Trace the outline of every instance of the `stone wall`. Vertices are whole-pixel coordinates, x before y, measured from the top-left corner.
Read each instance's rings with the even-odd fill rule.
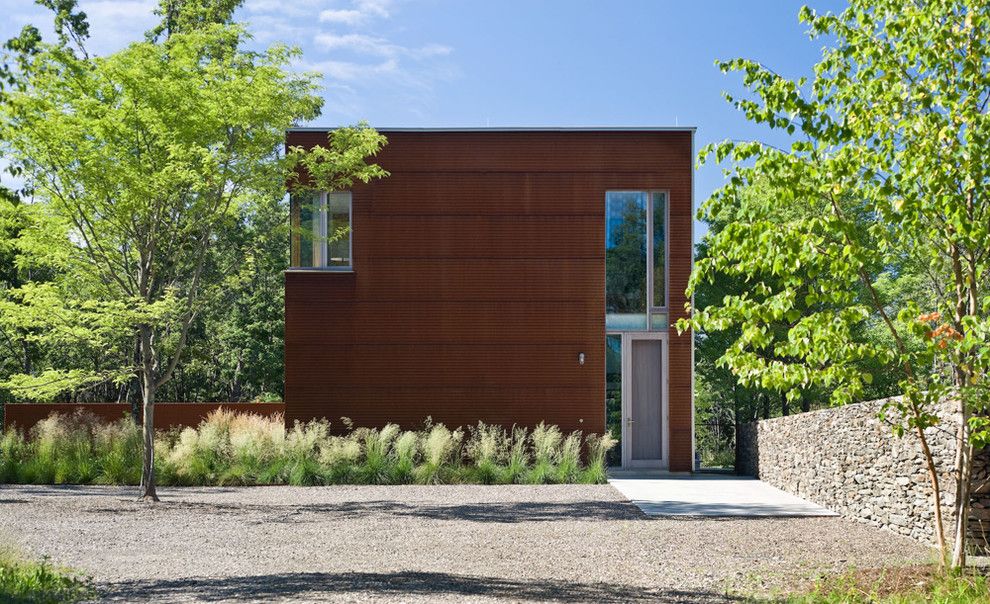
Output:
[[[761,421],[739,427],[737,472],[757,476],[769,484],[824,506],[842,515],[927,542],[933,542],[934,528],[930,483],[918,440],[912,433],[898,439],[890,424],[879,419],[878,413],[885,401],[878,400]],[[946,407],[939,412],[943,422],[925,431],[939,471],[947,536],[951,534],[951,504],[954,494],[951,472],[955,452],[954,433],[959,418]],[[986,551],[990,527],[990,454],[983,450],[974,461],[972,531],[974,544]]]

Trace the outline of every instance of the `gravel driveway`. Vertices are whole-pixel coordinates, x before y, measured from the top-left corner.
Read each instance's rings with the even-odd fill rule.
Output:
[[[840,518],[646,518],[609,485],[530,486],[162,488],[162,503],[153,506],[133,501],[137,489],[112,487],[0,487],[0,534],[34,555],[44,555],[93,575],[106,601],[134,602],[189,601],[392,601],[415,602],[456,601],[722,602],[738,600],[728,593],[752,593],[766,579],[778,585],[822,571],[856,565],[877,565],[930,560],[930,550],[908,539]]]

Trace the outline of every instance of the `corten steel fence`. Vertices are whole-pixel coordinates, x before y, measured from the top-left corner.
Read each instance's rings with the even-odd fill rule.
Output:
[[[13,425],[22,430],[30,430],[33,426],[53,413],[71,414],[79,410],[85,411],[109,423],[131,415],[131,405],[127,403],[9,403],[4,405],[3,422],[4,430]],[[154,423],[156,429],[167,429],[171,427],[197,426],[211,412],[221,407],[236,412],[252,413],[269,417],[278,414],[284,414],[285,407],[284,403],[237,403],[225,402],[203,403],[162,402],[155,404]]]

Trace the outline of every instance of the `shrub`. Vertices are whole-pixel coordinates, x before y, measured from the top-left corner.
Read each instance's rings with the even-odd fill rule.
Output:
[[[286,439],[285,468],[284,482],[294,486],[308,486],[322,483],[324,476],[323,468],[319,462],[319,444],[327,439],[329,431],[329,423],[324,419],[305,423],[295,422]]]
[[[502,475],[499,482],[509,484],[523,482],[529,466],[530,457],[528,449],[528,433],[525,428],[517,427],[513,427],[511,441],[509,448],[506,466],[502,470]]]
[[[393,468],[392,483],[404,484],[412,481],[416,461],[419,450],[419,437],[416,432],[408,431],[404,431],[397,439],[394,446],[395,455],[396,459]]]
[[[459,447],[464,433],[459,429],[452,432],[442,424],[431,426],[422,443],[423,462],[416,470],[416,480],[421,484],[439,484],[447,477],[454,474],[459,467],[460,457],[453,455]]]
[[[558,461],[554,470],[554,478],[557,483],[569,483],[577,481],[580,468],[581,445],[582,443],[581,432],[575,431],[565,438],[559,451]]]
[[[80,577],[66,570],[53,567],[46,559],[39,562],[26,560],[7,547],[0,550],[0,601],[15,604],[19,603],[32,604],[74,602],[91,598],[96,595],[95,590],[89,580]]]
[[[364,453],[364,461],[358,472],[359,480],[364,483],[373,484],[382,484],[390,482],[393,472],[394,459],[391,450],[393,442],[400,432],[399,426],[394,424],[388,424],[380,430],[368,429],[363,431]]]
[[[609,451],[619,442],[609,433],[607,432],[601,435],[592,434],[587,437],[585,443],[586,443],[588,459],[587,465],[582,473],[581,482],[590,483],[601,483],[605,482],[607,478],[606,469],[606,461]]]
[[[356,473],[356,467],[359,462],[362,452],[360,443],[352,438],[348,437],[330,436],[326,442],[321,444],[319,455],[319,461],[326,470],[326,479],[330,484],[352,482],[352,478]]]
[[[466,449],[467,456],[473,465],[473,472],[472,481],[484,484],[493,484],[499,482],[504,473],[502,463],[508,452],[508,439],[504,429],[498,426],[487,426],[483,423],[479,422],[478,426],[472,430]]]
[[[533,464],[526,476],[525,481],[531,484],[540,484],[553,482],[556,477],[554,471],[556,463],[559,457],[562,434],[556,426],[548,426],[541,422],[532,432],[531,439],[533,454]]]
[[[380,429],[355,428],[346,420],[347,434],[331,435],[329,422],[322,420],[294,424],[288,431],[281,416],[268,417],[218,410],[211,413],[199,426],[160,432],[156,437],[156,463],[159,485],[370,484],[510,483],[603,482],[606,478],[605,455],[617,442],[608,435],[583,437],[579,431],[564,437],[556,426],[541,424],[531,431],[521,427],[505,428],[480,423],[467,432],[428,422],[422,431],[404,431],[392,423]],[[39,423],[27,436],[11,428],[0,436],[0,483],[138,484],[140,477],[142,453],[142,430],[127,418],[105,425],[94,416],[79,412],[71,415],[53,415]],[[582,450],[587,456],[587,465],[582,465]]]

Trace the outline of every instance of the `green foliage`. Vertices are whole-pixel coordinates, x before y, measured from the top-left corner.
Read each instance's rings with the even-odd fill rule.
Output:
[[[314,118],[320,105],[312,75],[296,75],[287,68],[297,51],[276,45],[262,53],[237,50],[246,34],[238,25],[211,24],[171,34],[164,43],[138,42],[108,57],[80,57],[57,46],[39,44],[20,72],[22,89],[10,90],[0,108],[2,150],[33,184],[34,195],[62,229],[61,237],[47,237],[41,242],[31,228],[19,232],[20,248],[48,258],[65,258],[73,278],[92,285],[81,292],[62,287],[46,297],[34,296],[30,285],[21,286],[12,300],[35,325],[35,338],[57,346],[47,335],[61,330],[41,328],[47,320],[68,328],[81,323],[89,332],[67,334],[104,350],[114,343],[123,349],[111,375],[90,370],[92,380],[111,380],[158,366],[154,381],[167,382],[186,343],[191,322],[222,283],[203,280],[213,248],[229,240],[216,236],[245,209],[261,200],[279,197],[286,169],[277,152],[287,128],[300,119]],[[90,384],[77,376],[85,368],[52,367],[44,380],[31,373],[7,386],[22,392],[52,398],[51,384],[62,384],[67,392]],[[136,365],[128,351],[135,333],[141,332],[142,349],[156,358]],[[101,320],[103,331],[93,334],[91,324]],[[93,342],[96,335],[117,341]]]
[[[295,192],[309,191],[338,191],[349,190],[355,182],[366,183],[373,179],[388,176],[388,172],[376,164],[367,164],[367,158],[376,155],[386,143],[386,138],[364,123],[355,127],[340,128],[330,133],[328,144],[307,149],[300,147],[290,147],[285,155],[289,171],[289,189]]]
[[[985,167],[974,159],[982,153],[987,120],[973,105],[989,80],[983,63],[945,83],[941,69],[953,57],[986,56],[988,17],[986,8],[969,10],[963,2],[905,8],[895,1],[857,2],[840,16],[801,12],[815,36],[838,36],[837,43],[827,51],[811,83],[786,80],[758,63],[741,59],[720,63],[724,71],[738,71],[758,99],[729,99],[754,122],[800,134],[787,151],[756,143],[723,142],[704,149],[700,158],[735,161],[730,183],[705,203],[700,216],[714,221],[727,214],[739,219],[709,239],[710,255],[699,263],[692,287],[720,272],[749,282],[746,293],[732,296],[697,317],[697,325],[717,330],[739,325],[741,333],[724,360],[745,383],[771,384],[793,396],[803,387],[820,386],[830,391],[834,402],[846,402],[859,397],[870,378],[858,365],[873,360],[895,368],[913,360],[908,349],[899,350],[854,339],[856,328],[890,310],[883,299],[858,297],[855,288],[871,289],[880,278],[895,279],[908,258],[934,271],[937,278],[952,279],[945,264],[947,250],[954,249],[976,261],[975,286],[986,281],[980,252],[990,240],[988,205],[971,198],[982,194]],[[770,195],[746,198],[744,191],[755,182],[764,183]],[[784,334],[773,333],[768,327],[779,320],[792,324]],[[764,352],[791,357],[795,362],[767,361]],[[906,57],[919,72],[913,75],[902,69]],[[955,303],[954,290],[936,303]],[[947,21],[958,24],[953,28],[933,26]]]
[[[88,413],[77,413],[70,415],[54,415],[38,423],[27,437],[13,429],[8,429],[0,439],[0,482],[54,484],[77,483],[115,484],[136,482],[139,476],[139,465],[133,462],[141,456],[141,437],[138,429],[129,419],[123,419],[107,426]]]
[[[11,604],[58,604],[92,599],[96,594],[90,580],[81,577],[69,571],[52,566],[47,559],[37,562],[27,560],[10,549],[0,548],[0,601]]]
[[[534,428],[530,437],[533,460],[533,464],[525,476],[524,481],[531,484],[539,484],[553,482],[556,478],[554,469],[560,458],[560,444],[562,440],[562,435],[558,427],[553,425],[546,425],[542,422]]]
[[[897,581],[897,569],[892,569],[875,580],[865,581],[860,577],[852,574],[819,581],[809,593],[790,595],[785,601],[792,604],[910,604],[924,602],[942,604],[975,604],[990,601],[990,583],[985,575],[973,574],[952,574],[938,573],[925,577],[916,577],[911,581]]]
[[[508,455],[510,443],[504,428],[497,426],[487,426],[479,422],[478,426],[472,430],[467,446],[467,455],[473,464],[476,480],[484,484],[493,484],[498,482],[500,474],[500,464]]]
[[[734,319],[728,324],[695,332],[695,397],[697,445],[705,467],[732,467],[734,460],[734,429],[737,424],[819,408],[829,403],[830,391],[816,385],[784,386],[773,380],[751,379],[741,380],[724,357],[742,337],[742,322]],[[699,263],[708,262],[713,254],[713,242],[721,241],[722,233],[755,212],[766,215],[771,222],[785,224],[814,212],[801,205],[786,206],[776,203],[773,191],[761,180],[740,190],[735,204],[721,207],[719,213],[708,216],[709,236],[696,246]],[[702,316],[711,309],[714,313],[729,299],[755,297],[750,276],[730,275],[716,268],[708,279],[697,282],[694,291],[695,308]],[[800,319],[814,313],[835,312],[841,308],[822,302],[807,304],[823,284],[818,276],[802,270],[801,283],[795,289],[795,301],[789,317],[765,320],[765,328],[776,339],[783,339]],[[923,296],[927,290],[916,267],[902,262],[881,274],[874,286],[887,305],[896,306],[915,296]],[[870,377],[857,398],[870,399],[891,397],[901,393],[902,372],[876,359],[865,359],[856,363],[861,372]],[[868,322],[849,333],[856,343],[871,343],[881,348],[894,346],[883,323]],[[781,349],[767,347],[758,352],[765,360],[786,364],[800,361]],[[846,287],[858,302],[869,303],[869,292],[857,282]],[[774,276],[764,273],[758,277],[775,289],[782,287]],[[861,228],[869,219],[865,216],[856,216]],[[919,349],[921,342],[909,340],[911,349]],[[789,388],[795,390],[790,401],[785,395]]]
[[[730,140],[705,147],[699,161],[731,161],[728,183],[703,204],[699,217],[726,225],[708,238],[708,255],[698,261],[690,283],[691,292],[720,275],[747,283],[745,290],[732,293],[677,326],[712,332],[736,330],[720,361],[744,386],[783,391],[790,401],[799,401],[803,391],[818,390],[836,404],[860,400],[877,376],[895,376],[905,396],[890,401],[888,417],[924,441],[923,429],[938,421],[932,405],[952,393],[965,420],[990,412],[990,270],[990,200],[986,197],[990,182],[990,117],[986,111],[990,86],[990,4],[986,0],[907,4],[894,0],[852,0],[842,13],[820,15],[805,7],[799,15],[814,37],[828,42],[811,78],[790,80],[753,60],[737,59],[717,63],[723,71],[740,73],[751,98],[726,97],[751,121],[790,137],[786,147]],[[956,445],[963,451],[990,439],[978,419]],[[958,499],[956,565],[962,560],[966,499]],[[962,455],[956,477],[966,476],[968,457]],[[765,195],[746,195],[755,186],[765,187]]]
[[[242,0],[161,0],[156,11],[162,21],[141,40],[108,57],[91,56],[84,47],[90,28],[73,0],[42,0],[52,12],[57,40],[49,44],[32,25],[4,45],[0,71],[0,154],[25,186],[21,192],[0,186],[0,400],[131,400],[139,398],[141,372],[153,373],[157,400],[280,400],[282,395],[283,272],[289,265],[288,208],[283,199],[286,184],[298,169],[310,168],[323,185],[339,187],[385,175],[364,159],[380,150],[386,139],[366,126],[342,129],[311,153],[297,148],[281,158],[285,129],[319,115],[318,75],[289,68],[299,51],[278,44],[262,51],[244,49],[250,34],[232,19]]]
[[[541,424],[531,432],[518,426],[509,431],[480,423],[467,432],[432,423],[420,431],[402,431],[392,423],[381,429],[348,428],[345,434],[331,434],[330,424],[324,420],[295,424],[287,430],[280,416],[270,418],[248,413],[235,413],[220,409],[210,414],[198,427],[157,433],[156,462],[159,468],[159,484],[196,486],[225,485],[407,484],[476,483],[489,484],[534,483],[604,483],[606,454],[616,443],[611,437],[573,433],[563,438],[558,428]],[[0,436],[0,483],[138,484],[140,477],[142,446],[140,429],[127,418],[106,426],[90,414],[80,412],[72,415],[54,414],[37,425],[28,436],[10,428]]]
[[[595,483],[605,483],[607,478],[606,471],[607,468],[606,461],[609,451],[619,442],[610,434],[606,433],[602,435],[597,435],[593,434],[588,436],[585,443],[587,448],[587,465],[583,471],[582,482]]]

